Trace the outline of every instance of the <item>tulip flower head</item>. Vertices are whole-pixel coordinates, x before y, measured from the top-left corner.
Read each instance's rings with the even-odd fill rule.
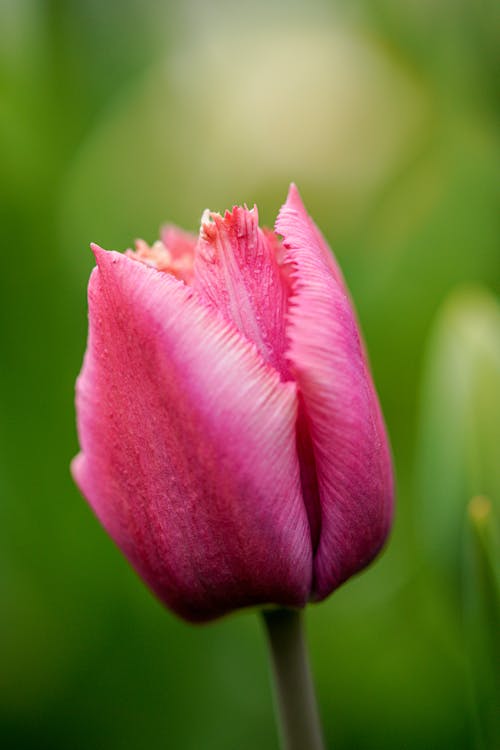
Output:
[[[276,233],[258,228],[257,210],[238,207],[224,214],[204,213],[199,238],[169,226],[152,248],[142,241],[124,255],[93,246],[97,263],[89,283],[89,339],[83,367],[77,383],[77,418],[81,452],[72,463],[75,480],[106,530],[146,582],[167,606],[189,621],[206,621],[240,607],[272,603],[286,607],[301,607],[311,600],[321,600],[372,560],[383,544],[391,524],[393,499],[392,465],[385,428],[352,304],[337,263],[293,185],[276,221]]]

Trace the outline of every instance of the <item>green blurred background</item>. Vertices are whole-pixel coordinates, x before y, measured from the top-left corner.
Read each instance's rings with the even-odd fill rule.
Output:
[[[103,532],[71,481],[68,465],[77,450],[72,393],[86,343],[86,283],[92,264],[89,241],[124,250],[139,236],[151,242],[165,219],[196,231],[203,208],[222,210],[237,202],[258,203],[263,222],[271,226],[291,180],[297,182],[307,206],[334,247],[356,301],[392,441],[398,479],[398,514],[388,549],[375,564],[320,605],[307,609],[307,624],[320,705],[329,747],[362,750],[495,748],[500,745],[493,709],[499,694],[494,660],[498,631],[497,523],[499,494],[500,358],[498,216],[499,160],[497,48],[499,15],[492,0],[367,0],[235,3],[155,0],[0,0],[0,213],[2,238],[0,388],[0,747],[45,750],[176,748],[192,750],[277,749],[263,633],[254,612],[242,612],[200,629],[180,623],[154,600]]]

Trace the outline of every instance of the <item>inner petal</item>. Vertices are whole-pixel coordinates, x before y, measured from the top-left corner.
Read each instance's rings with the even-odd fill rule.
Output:
[[[286,274],[279,262],[280,245],[275,235],[261,230],[258,225],[257,209],[234,207],[231,212],[226,212],[224,216],[214,213],[204,215],[199,239],[195,255],[193,287],[204,303],[218,310],[225,319],[232,322],[246,338],[255,344],[265,361],[269,362],[281,375],[283,380],[289,379],[288,368],[285,358],[286,341],[285,324],[289,286]]]
[[[189,285],[192,281],[193,273],[194,252],[197,240],[196,236],[181,230],[170,224],[162,228],[161,240],[157,241],[151,246],[143,240],[137,240],[135,244],[135,251],[127,250],[125,254],[133,259],[155,268],[160,271],[169,273]]]

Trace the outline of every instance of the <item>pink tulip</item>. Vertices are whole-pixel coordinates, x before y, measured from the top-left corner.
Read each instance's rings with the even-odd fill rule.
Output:
[[[89,338],[83,368],[77,384],[77,413],[81,452],[73,463],[74,478],[102,524],[138,572],[166,605],[188,620],[202,622],[243,606],[273,603],[290,608],[320,600],[372,560],[383,544],[391,524],[393,497],[392,465],[385,428],[352,305],[337,263],[293,185],[276,221],[276,234],[259,228],[257,211],[236,207],[230,213],[204,215],[199,239],[170,226],[152,249],[143,242],[125,255],[93,247],[97,262],[89,283]]]

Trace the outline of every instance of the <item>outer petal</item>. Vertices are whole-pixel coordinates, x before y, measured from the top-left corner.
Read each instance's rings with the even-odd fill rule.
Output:
[[[110,535],[161,599],[183,617],[193,620],[210,619],[237,607],[264,602],[301,606],[307,598],[312,574],[311,552],[306,515],[302,504],[295,444],[296,391],[292,383],[281,383],[278,376],[236,332],[199,303],[188,286],[129,257],[95,248],[98,265],[91,277],[89,289],[90,334],[83,370],[77,386],[78,429],[82,451],[73,464],[75,479]]]
[[[224,215],[210,214],[202,222],[200,237],[195,256],[193,287],[204,302],[216,309],[229,322],[233,323],[243,335],[257,347],[263,358],[282,374],[283,379],[287,379],[285,318],[289,288],[276,257],[280,249],[275,237],[271,238],[259,228],[257,209],[250,210],[236,206]]]
[[[339,269],[319,231],[307,214],[296,188],[292,184],[287,200],[278,217],[276,229],[284,238],[285,261],[291,264],[293,284],[287,332],[290,341],[289,360],[303,400],[314,451],[320,508],[320,535],[314,561],[314,598],[322,599],[347,578],[370,562],[382,546],[391,524],[393,500],[392,466],[386,433],[376,393],[372,381],[354,311]]]

